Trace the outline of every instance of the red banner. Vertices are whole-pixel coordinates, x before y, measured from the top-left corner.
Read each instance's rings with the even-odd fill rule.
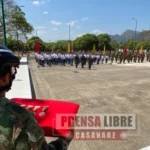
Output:
[[[56,119],[59,114],[65,114],[66,117],[69,114],[73,114],[71,115],[76,116],[77,113],[79,108],[79,104],[78,104],[71,102],[56,100],[51,100],[33,99],[17,98],[13,98],[12,101],[33,112],[34,112],[35,117],[37,120],[40,127],[44,130],[45,134],[45,136],[50,136],[57,137],[62,136],[67,137],[70,132],[72,131],[71,127],[69,128],[62,129],[57,127],[58,122],[57,121],[59,120]]]
[[[35,52],[39,53],[40,51],[40,44],[41,43],[37,42],[35,44]]]

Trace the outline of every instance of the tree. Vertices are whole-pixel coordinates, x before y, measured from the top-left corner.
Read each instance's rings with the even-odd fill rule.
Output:
[[[22,11],[19,11],[12,13],[12,16],[10,20],[9,21],[9,26],[7,28],[7,33],[12,37],[16,37],[17,41],[19,39],[19,35],[21,35],[20,38],[24,38],[26,39],[28,33],[31,33],[33,31],[33,27],[28,23],[25,17],[24,13],[20,12]]]
[[[111,42],[110,44],[111,40],[111,39],[109,35],[107,34],[100,34],[97,36],[98,40],[98,48],[101,50],[105,49],[104,48],[105,45],[106,50],[110,50],[111,48]]]
[[[139,42],[136,46],[137,51],[138,50],[141,49],[141,45],[143,49],[150,50],[150,42],[148,41],[143,41]]]
[[[136,41],[132,39],[131,39],[127,41],[126,45],[128,49],[133,50],[134,50],[136,45]]]
[[[15,4],[14,0],[5,0],[4,3],[5,18],[6,24],[6,31],[7,37],[15,38],[17,41],[20,40],[26,40],[27,38],[27,34],[31,33],[33,30],[33,29],[32,25],[28,23],[25,17],[24,11],[23,13],[21,9],[18,5],[17,7],[16,2]],[[0,24],[1,22],[0,31],[0,39],[3,39],[2,34],[3,36],[2,20],[2,16],[0,16]]]
[[[110,42],[112,52],[113,51],[114,51],[119,48],[119,43],[115,40],[114,40]]]
[[[73,43],[75,44],[73,44],[75,49],[79,50],[83,50],[90,51],[93,49],[93,45],[95,44],[97,49],[98,41],[98,40],[96,36],[97,35],[91,34],[86,34],[82,36],[77,38]]]
[[[35,48],[35,43],[38,42],[40,43],[40,49],[41,51],[45,50],[45,47],[44,42],[38,37],[34,36],[29,39],[28,40],[26,44],[25,45],[26,49],[30,50],[34,50]]]
[[[119,49],[124,49],[125,44],[121,42],[120,44],[119,42]]]

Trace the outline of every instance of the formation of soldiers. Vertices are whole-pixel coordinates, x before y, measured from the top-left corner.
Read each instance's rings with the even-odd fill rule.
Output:
[[[84,66],[88,64],[88,68],[91,69],[91,66],[95,64],[108,64],[109,61],[111,65],[114,61],[115,62],[119,64],[127,62],[129,63],[132,62],[137,63],[135,62],[141,63],[146,59],[147,62],[150,62],[150,51],[147,52],[143,51],[142,52],[135,50],[136,51],[131,50],[127,50],[125,54],[124,50],[118,49],[120,50],[109,52],[104,53],[102,52],[93,53],[89,52],[83,52],[69,53],[71,54],[65,53],[47,52],[39,53],[35,53],[35,57],[37,64],[38,62],[38,67],[42,66],[43,68],[45,65],[50,66],[65,66],[67,65],[74,66],[74,64],[77,69],[80,64],[82,69]]]
[[[81,68],[84,68],[85,65],[88,64],[89,71],[90,70],[92,65],[94,64],[98,64],[103,63],[101,64],[108,63],[109,59],[109,56],[107,54],[105,55],[98,53],[90,53],[80,52],[68,54],[69,53],[52,53],[54,52],[48,53],[50,52],[46,53],[47,52],[43,53],[39,53],[41,54],[35,53],[35,57],[37,64],[38,62],[38,67],[42,66],[43,68],[45,65],[50,66],[54,65],[61,66],[71,65],[72,67],[74,64],[77,69],[80,63],[81,64]]]
[[[131,62],[138,63],[136,62],[140,63],[141,62],[142,64],[145,59],[146,57],[146,61],[149,62],[150,62],[150,51],[143,51],[133,50],[135,51],[131,50],[127,50],[126,54],[123,49],[122,51],[120,48],[120,50],[112,52],[110,56],[111,60],[111,63],[115,62],[114,61],[119,64],[127,62],[129,63]]]

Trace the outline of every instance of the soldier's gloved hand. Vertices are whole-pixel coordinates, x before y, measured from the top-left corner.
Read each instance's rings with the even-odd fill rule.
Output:
[[[49,144],[50,147],[54,149],[52,150],[67,150],[69,145],[71,142],[74,136],[74,131],[70,131],[70,134],[69,132],[67,137],[59,137],[57,140],[53,141],[50,143]]]

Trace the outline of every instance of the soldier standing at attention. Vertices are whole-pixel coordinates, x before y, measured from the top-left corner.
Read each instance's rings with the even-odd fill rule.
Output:
[[[82,54],[81,59],[81,67],[84,68],[84,66],[86,63],[86,59],[84,55],[85,54]]]
[[[90,71],[91,69],[91,65],[92,67],[93,60],[91,55],[89,55],[88,60],[88,65]]]
[[[98,65],[100,61],[100,55],[98,53],[96,56],[96,61]]]
[[[145,52],[144,51],[142,52],[141,63],[143,63],[145,56]]]
[[[135,50],[133,56],[135,64],[136,63],[138,54],[137,50]]]
[[[103,53],[101,56],[101,63],[103,64],[105,57],[105,55]]]
[[[32,113],[19,105],[13,102],[5,97],[7,91],[11,90],[11,86],[17,72],[17,67],[19,67],[19,62],[20,64],[18,57],[14,56],[12,52],[6,48],[5,47],[1,47],[0,52],[0,135],[1,139],[0,146],[0,150],[67,150],[68,147],[72,139],[71,137],[67,139],[63,137],[59,138],[56,140],[48,144],[45,139],[43,130],[39,127]]]
[[[147,53],[147,61],[150,62],[150,49]]]
[[[115,60],[117,64],[119,52],[117,50],[115,53]]]
[[[109,64],[112,64],[114,60],[115,54],[114,50],[112,53],[111,51],[111,63]]]
[[[76,54],[74,58],[74,60],[76,68],[78,68],[79,62],[80,62],[78,54]]]
[[[106,65],[109,59],[109,56],[106,52],[105,61]]]

